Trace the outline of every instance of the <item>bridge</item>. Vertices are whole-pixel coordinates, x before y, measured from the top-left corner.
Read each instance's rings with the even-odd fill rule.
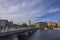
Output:
[[[24,35],[29,36],[35,32],[36,32],[37,28],[16,28],[18,29],[14,28],[9,28],[11,29],[4,29],[0,30],[0,38],[4,37],[8,37],[16,35],[19,37],[21,37],[21,35]]]

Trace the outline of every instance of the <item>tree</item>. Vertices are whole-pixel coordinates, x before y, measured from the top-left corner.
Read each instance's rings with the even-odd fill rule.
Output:
[[[29,26],[25,23],[24,23],[20,26],[23,27],[27,27]]]
[[[32,23],[30,26],[31,27],[35,27]]]
[[[20,25],[17,24],[13,24],[13,27],[18,28],[20,28]]]
[[[60,22],[59,20],[58,22]]]

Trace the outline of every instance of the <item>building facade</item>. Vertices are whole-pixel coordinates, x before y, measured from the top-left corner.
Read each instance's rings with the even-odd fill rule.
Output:
[[[10,29],[12,27],[13,23],[14,22],[10,22],[7,20],[2,19],[2,21],[0,18],[0,30],[4,29],[2,30]]]
[[[58,28],[60,28],[60,22],[56,23],[58,24]]]
[[[35,23],[35,27],[38,28],[44,29],[45,28],[48,26],[47,23],[48,22],[37,22],[39,23]]]
[[[0,26],[4,26],[7,25],[8,21],[9,20],[0,20]]]
[[[57,24],[58,23],[52,22],[48,22],[48,28],[57,28],[58,27]]]

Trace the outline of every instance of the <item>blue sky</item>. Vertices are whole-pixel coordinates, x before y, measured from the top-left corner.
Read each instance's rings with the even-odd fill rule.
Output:
[[[31,19],[32,23],[43,21],[54,22],[58,22],[60,19],[60,0],[0,0],[0,19],[7,19],[14,22],[15,23],[19,23],[19,24],[24,22],[27,23],[28,23],[29,19]]]

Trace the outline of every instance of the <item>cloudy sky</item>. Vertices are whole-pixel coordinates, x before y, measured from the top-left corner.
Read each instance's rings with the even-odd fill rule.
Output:
[[[29,19],[31,19],[32,23],[38,22],[41,21],[46,21],[51,22],[49,21],[56,22],[59,20],[60,20],[60,0],[0,0],[0,19],[7,19],[11,21],[14,21],[14,23],[24,23],[22,22],[28,23]]]

